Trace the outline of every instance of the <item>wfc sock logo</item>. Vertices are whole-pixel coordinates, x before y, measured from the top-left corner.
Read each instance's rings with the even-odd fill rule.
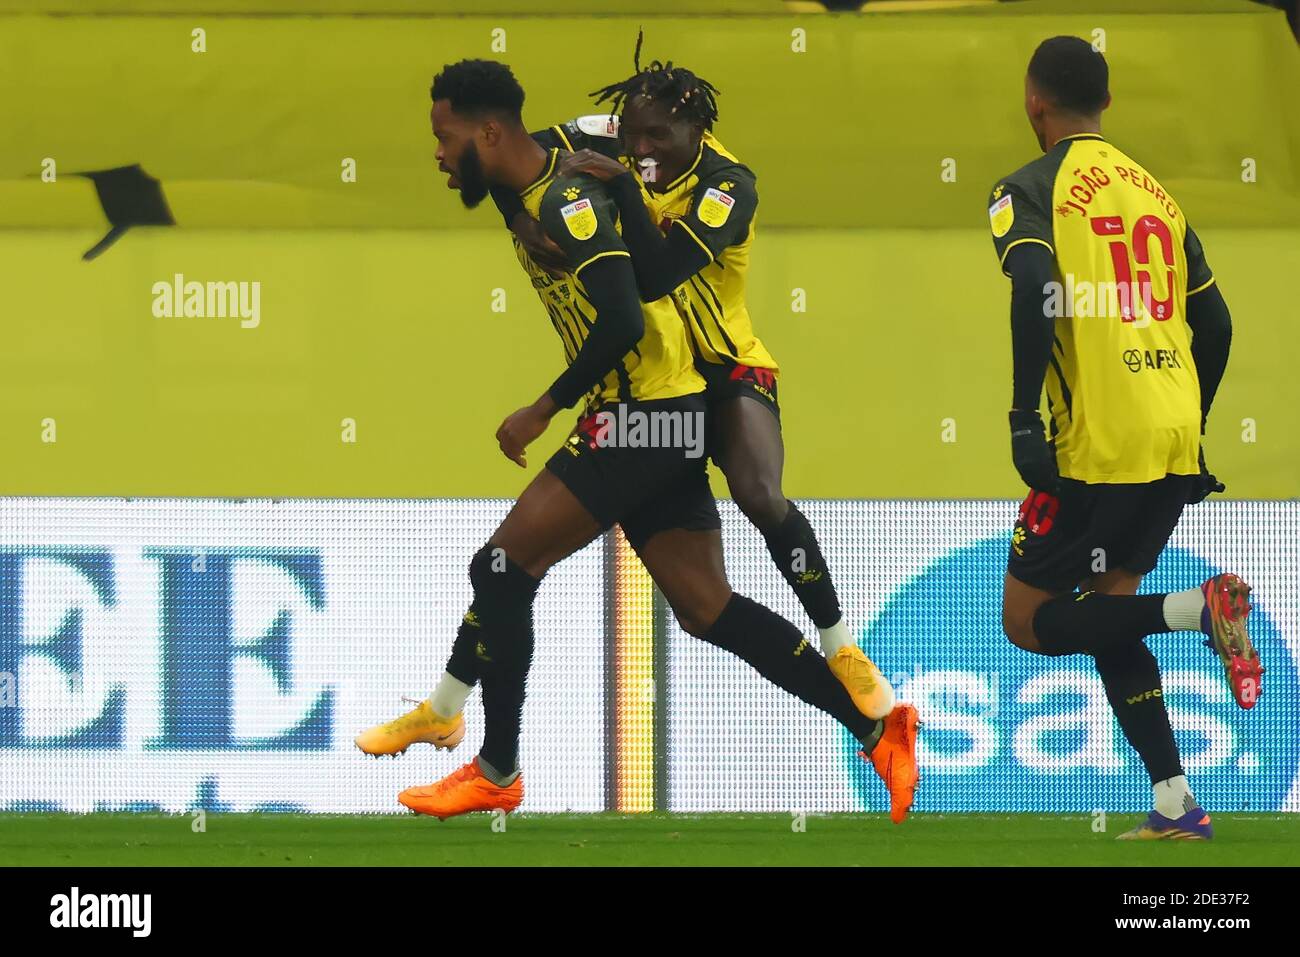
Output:
[[[56,894],[51,899],[50,925],[55,928],[130,928],[134,937],[148,937],[151,932],[152,894],[82,894],[77,886],[73,886],[68,894]]]
[[[1130,705],[1135,705],[1145,701],[1163,697],[1162,689],[1156,688],[1126,698],[1126,703]]]

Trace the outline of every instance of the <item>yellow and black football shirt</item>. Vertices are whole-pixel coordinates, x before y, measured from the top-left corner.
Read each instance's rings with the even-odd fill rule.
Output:
[[[1004,269],[1008,252],[1022,244],[1041,244],[1053,253],[1057,275],[1047,301],[1055,316],[1055,343],[1045,383],[1060,475],[1089,483],[1146,483],[1174,474],[1197,474],[1201,419],[1199,382],[1191,354],[1191,333],[1186,321],[1186,299],[1214,283],[1199,242],[1174,198],[1137,162],[1097,134],[1081,134],[1063,139],[1040,157],[1000,181],[991,192],[989,212],[995,248]]]
[[[688,169],[661,191],[648,191],[642,183],[643,197],[651,217],[666,234],[674,226],[685,230],[708,255],[710,263],[676,289],[671,298],[690,334],[692,347],[697,357],[709,363],[748,365],[778,370],[776,361],[755,334],[746,301],[746,280],[755,231],[754,220],[758,201],[755,175],[722,146],[710,132],[703,135],[697,156]]]
[[[538,266],[515,239],[516,253],[563,344],[567,363],[572,363],[598,316],[579,278],[584,268],[605,257],[630,256],[619,234],[616,207],[597,180],[587,176],[564,177],[556,176],[557,150],[551,149],[541,175],[519,194],[528,214],[539,220],[549,237],[558,244],[570,260],[570,270],[557,279]],[[589,412],[608,402],[670,398],[704,391],[705,383],[695,369],[683,326],[667,298],[642,304],[645,332],[637,347],[622,357],[618,365],[586,397]]]

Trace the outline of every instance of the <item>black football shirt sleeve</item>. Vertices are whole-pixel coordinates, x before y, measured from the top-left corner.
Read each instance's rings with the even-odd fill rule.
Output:
[[[1232,337],[1232,321],[1226,302],[1209,266],[1200,239],[1189,225],[1186,232],[1184,248],[1187,259],[1186,321],[1192,333],[1191,350],[1201,392],[1201,430],[1204,434],[1208,416],[1227,365]]]
[[[990,193],[988,210],[992,237],[998,259],[1005,275],[1011,276],[1006,267],[1008,252],[1021,245],[1040,245],[1055,255],[1054,239],[1050,214],[1050,195],[1043,191],[1031,189],[1021,183],[1005,180],[996,185]]]
[[[599,383],[639,341],[644,333],[644,321],[629,253],[616,228],[617,207],[595,180],[584,177],[558,180],[549,187],[540,207],[540,220],[548,236],[559,245],[569,261],[570,269],[581,281],[597,315],[572,363],[553,383],[548,392],[559,407],[568,408]]]
[[[1188,224],[1185,237],[1184,247],[1187,263],[1187,296],[1192,296],[1204,290],[1214,283],[1214,277],[1206,259],[1203,247],[1197,235]]]
[[[1046,305],[1048,283],[1052,282],[1054,261],[1047,249],[1036,243],[1026,243],[1009,250],[1003,266],[1012,281],[1011,312],[1011,329],[1013,364],[1012,410],[1038,410],[1047,369],[1052,358],[1055,324]]]
[[[630,252],[640,294],[643,301],[652,302],[668,294],[710,263],[713,255],[684,229],[671,229],[666,237],[653,222],[645,205],[637,178],[630,172],[610,181],[606,186],[617,206],[621,223],[622,237]]]
[[[577,276],[589,264],[599,258],[614,256],[630,257],[629,252],[617,229],[617,207],[599,182],[589,176],[558,178],[548,187],[539,211],[539,219],[547,235],[561,248],[569,262],[569,270]]]
[[[673,227],[684,229],[698,245],[708,253],[710,261],[718,258],[727,247],[744,241],[754,218],[758,201],[755,178],[747,170],[734,167],[717,172],[702,180],[695,189],[690,209],[686,215],[675,222]]]
[[[524,205],[516,192],[508,187],[494,185],[490,189],[490,195],[504,221],[505,226],[509,229],[518,214],[525,211]]]

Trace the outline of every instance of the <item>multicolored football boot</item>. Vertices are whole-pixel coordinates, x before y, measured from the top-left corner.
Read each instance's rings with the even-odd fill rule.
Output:
[[[1205,644],[1218,654],[1225,669],[1227,679],[1237,704],[1244,709],[1253,708],[1262,691],[1262,676],[1264,670],[1248,635],[1247,619],[1251,609],[1248,598],[1252,588],[1234,574],[1227,573],[1214,576],[1201,586],[1207,604],[1202,613],[1201,630],[1209,637]]]
[[[1201,807],[1195,807],[1176,819],[1171,819],[1153,810],[1142,824],[1118,836],[1116,840],[1210,840],[1214,836],[1210,816]]]

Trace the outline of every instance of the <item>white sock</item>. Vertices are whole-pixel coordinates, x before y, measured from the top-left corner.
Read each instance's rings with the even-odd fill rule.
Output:
[[[1157,782],[1153,786],[1155,801],[1155,810],[1166,818],[1177,819],[1195,807],[1196,803],[1184,775],[1180,775]]]
[[[1199,631],[1201,627],[1201,614],[1205,606],[1205,598],[1203,593],[1198,587],[1184,591],[1166,594],[1163,604],[1163,614],[1167,626],[1173,630]]]
[[[825,629],[819,629],[820,644],[823,655],[828,658],[832,658],[839,648],[856,644],[853,636],[841,618],[835,625]]]
[[[461,712],[470,692],[473,688],[445,672],[429,699],[430,707],[440,718],[450,718]]]

